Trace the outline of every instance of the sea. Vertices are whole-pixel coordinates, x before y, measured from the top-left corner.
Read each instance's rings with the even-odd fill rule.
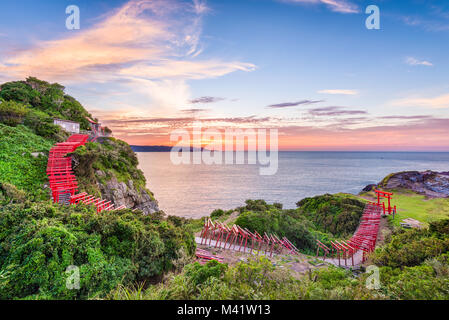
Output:
[[[449,171],[449,153],[413,152],[278,152],[278,169],[275,175],[260,175],[260,164],[225,164],[172,164],[169,152],[138,152],[139,165],[147,180],[147,186],[155,195],[160,207],[166,214],[192,218],[207,216],[215,209],[230,210],[244,205],[246,199],[263,199],[269,203],[280,202],[287,209],[295,208],[298,201],[304,198],[328,193],[332,194],[341,192],[357,194],[367,185],[377,183],[391,173],[403,171],[423,171],[427,170],[442,171]]]

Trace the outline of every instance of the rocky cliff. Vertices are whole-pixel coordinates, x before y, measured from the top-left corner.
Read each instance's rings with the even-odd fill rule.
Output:
[[[409,171],[405,172],[395,173],[388,176],[381,181],[377,187],[384,189],[406,189],[426,196],[432,198],[444,198],[449,197],[449,172],[442,172],[426,171],[422,172],[414,171]],[[368,185],[363,191],[369,191],[368,188],[371,190]]]
[[[149,214],[159,211],[158,204],[153,195],[146,187],[146,180],[142,172],[138,167],[138,160],[136,155],[131,148],[126,142],[113,138],[105,138],[96,143],[88,143],[84,146],[80,147],[72,154],[74,172],[78,179],[81,190],[96,195],[113,202],[117,206],[125,205],[129,209],[141,209],[145,214]]]
[[[128,180],[128,182],[119,182],[116,177],[113,177],[106,181],[107,182],[98,183],[98,185],[102,198],[113,202],[117,206],[125,205],[127,208],[138,209],[146,214],[150,214],[159,211],[158,204],[151,192],[145,188],[135,188],[133,180]],[[99,169],[96,173],[97,176],[105,176],[104,172]]]

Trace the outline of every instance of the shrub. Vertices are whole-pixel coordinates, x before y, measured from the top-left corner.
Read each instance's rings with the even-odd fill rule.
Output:
[[[204,265],[199,264],[198,262],[190,264],[185,267],[185,274],[189,279],[194,286],[200,285],[204,283],[211,277],[218,278],[218,279],[222,277],[227,269],[227,264],[222,264],[214,260],[212,260]]]
[[[227,213],[223,210],[221,209],[217,209],[213,211],[210,216],[212,218],[218,218],[226,214]]]
[[[316,247],[313,234],[314,226],[306,218],[301,216],[294,210],[281,210],[276,207],[267,204],[260,201],[256,202],[246,202],[250,204],[245,208],[252,208],[258,211],[243,211],[238,217],[235,223],[243,228],[247,228],[252,231],[256,231],[260,234],[269,233],[274,233],[281,237],[286,237],[296,245],[297,247],[305,252],[309,252]]]
[[[382,247],[376,250],[373,256],[373,262],[378,265],[396,268],[408,266],[409,267],[420,265],[427,259],[437,257],[449,251],[449,233],[447,233],[448,220],[443,220],[431,223],[429,229],[418,230],[418,229],[405,231],[401,230],[392,235],[391,241]]]
[[[0,101],[0,121],[10,126],[15,126],[22,123],[26,114],[27,114],[28,110],[23,104],[12,101]]]
[[[52,145],[52,143],[36,135],[28,128],[21,125],[14,127],[10,127],[0,123],[0,183],[8,183],[14,185],[17,189],[25,191],[29,200],[38,199],[49,199],[49,194],[43,188],[44,184],[48,183],[46,172],[47,162],[47,156],[41,156],[34,157],[30,154],[36,152],[47,154]]]
[[[80,206],[74,207],[64,207],[43,203],[26,203],[0,207],[0,269],[4,272],[0,278],[0,299],[25,298],[54,299],[85,299],[91,297],[103,297],[120,284],[128,285],[133,281],[142,282],[150,280],[172,269],[174,262],[182,251],[192,257],[195,247],[193,236],[183,227],[176,227],[167,221],[126,210],[96,214],[92,208]],[[66,285],[67,276],[66,268],[71,265],[79,266],[81,290],[67,290]]]
[[[315,224],[316,227],[321,231],[330,233],[335,236],[350,236],[357,228],[365,207],[365,203],[361,201],[337,195],[326,194],[324,195],[311,198],[306,198],[298,202],[297,205],[301,213]]]

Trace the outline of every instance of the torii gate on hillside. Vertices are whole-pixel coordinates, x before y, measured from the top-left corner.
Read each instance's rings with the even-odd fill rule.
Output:
[[[396,211],[396,206],[392,207],[391,204],[392,197],[394,194],[389,192],[381,191],[376,189],[374,190],[377,195],[377,200],[378,198],[377,204],[382,207],[384,216],[385,215],[387,214],[389,215],[393,214],[393,218]],[[388,207],[386,207],[384,202],[382,202],[382,199],[387,199],[388,201]]]

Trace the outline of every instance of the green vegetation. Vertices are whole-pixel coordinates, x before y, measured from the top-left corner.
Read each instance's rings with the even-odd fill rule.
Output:
[[[348,271],[334,268],[318,270],[300,280],[293,278],[288,271],[277,269],[264,256],[245,262],[241,262],[231,267],[212,261],[203,266],[197,263],[185,266],[183,273],[171,276],[164,284],[151,286],[145,290],[141,287],[129,289],[121,286],[110,295],[110,299],[138,299],[165,300],[169,299],[216,300],[254,300],[277,299],[289,300],[306,299],[359,299],[370,296],[370,292],[353,279]],[[339,289],[342,285],[346,286],[343,291]]]
[[[14,101],[3,101],[0,104],[0,121],[10,126],[15,126],[23,122],[24,118],[28,111],[28,109],[22,104],[18,103]]]
[[[373,255],[372,260],[376,265],[381,266],[380,271],[383,292],[388,293],[389,297],[393,299],[449,299],[449,220],[443,220],[436,222],[431,222],[428,229],[418,230],[408,230],[406,231],[399,229],[391,236],[391,241],[381,248],[377,249]]]
[[[82,190],[94,194],[101,194],[97,183],[105,184],[114,177],[117,181],[127,183],[131,180],[134,186],[137,190],[145,189],[146,184],[146,180],[141,170],[137,168],[138,162],[137,156],[126,142],[112,138],[104,138],[101,144],[97,143],[88,143],[84,146],[79,147],[75,152],[71,154],[76,164],[74,168],[75,173],[82,185]],[[146,189],[151,198],[153,195],[150,191]]]
[[[88,130],[90,128],[88,120],[84,117],[92,117],[83,107],[79,102],[72,97],[64,93],[64,87],[58,84],[53,84],[31,77],[23,81],[8,82],[0,86],[0,99],[7,101],[13,101],[36,111],[40,111],[40,120],[44,121],[49,118],[52,124],[54,118],[64,119],[79,122],[82,129]],[[0,111],[0,116],[3,114]]]
[[[0,86],[0,147],[0,182],[10,183],[19,189],[27,192],[34,199],[49,199],[48,190],[42,190],[47,181],[45,173],[46,159],[49,150],[54,143],[64,141],[69,137],[68,133],[58,126],[53,124],[54,118],[64,119],[80,123],[81,129],[90,129],[90,125],[86,117],[93,118],[79,102],[64,93],[64,87],[58,84],[53,84],[31,77],[23,81],[8,82]],[[79,165],[75,168],[81,190],[101,197],[98,183],[104,184],[115,177],[120,182],[128,183],[132,181],[134,187],[139,191],[145,189],[152,199],[154,195],[145,188],[146,181],[142,172],[137,167],[138,162],[135,154],[127,143],[113,138],[106,138],[100,143],[89,143],[84,147],[79,148],[73,156]],[[29,154],[43,151],[43,156],[34,158]],[[110,129],[105,130],[110,133]]]
[[[76,206],[68,207],[42,203],[25,202],[20,204],[11,204],[0,207],[0,299],[74,299],[101,298],[120,284],[129,285],[134,282],[148,281],[177,266],[177,261],[187,260],[193,255],[195,248],[193,236],[185,225],[177,225],[157,215],[145,216],[140,213],[127,210],[97,214],[90,207]],[[67,267],[72,265],[78,266],[80,271],[80,290],[67,290],[66,281],[69,274],[65,272]]]
[[[429,230],[398,230],[384,247],[373,254],[372,261],[380,267],[380,289],[368,289],[366,284],[369,273],[356,273],[331,266],[313,270],[297,278],[292,277],[289,271],[276,267],[266,258],[262,257],[239,263],[234,266],[222,265],[214,261],[202,266],[197,263],[186,266],[181,274],[173,274],[163,283],[147,287],[129,288],[120,285],[108,298],[115,299],[214,299],[222,300],[231,299],[253,300],[274,299],[338,299],[347,300],[362,299],[438,299],[445,300],[449,299],[449,256],[447,244],[449,237],[449,219],[436,223],[431,223]],[[442,245],[437,248],[428,248],[429,241],[439,241]],[[413,239],[411,245],[406,241]],[[398,254],[392,254],[396,249]]]
[[[358,225],[365,206],[365,202],[346,195],[330,195],[326,195],[303,199],[297,203],[298,209],[291,210],[282,209],[282,204],[268,204],[263,200],[246,200],[246,206],[225,212],[222,210],[215,210],[210,217],[223,221],[223,217],[228,217],[232,212],[237,211],[240,213],[235,223],[240,226],[259,233],[274,233],[281,237],[287,237],[299,249],[304,253],[313,253],[316,248],[316,239],[330,245],[330,240],[337,238],[347,237],[355,231]]]
[[[240,208],[241,212],[235,223],[240,226],[249,230],[256,231],[260,234],[269,233],[274,233],[281,237],[285,236],[299,248],[306,252],[315,249],[314,225],[297,210],[283,210],[268,204],[262,200],[246,200],[247,207]]]
[[[70,135],[53,123],[54,117],[79,122],[82,129],[90,129],[86,117],[92,117],[78,101],[64,93],[64,87],[33,78],[23,81],[10,82],[0,86],[0,299],[85,299],[94,298],[125,299],[449,299],[449,199],[429,199],[406,190],[394,191],[394,202],[398,207],[398,215],[391,221],[394,231],[383,240],[384,244],[370,256],[370,262],[380,267],[381,286],[380,290],[368,290],[364,284],[368,275],[331,267],[324,267],[314,258],[307,259],[316,269],[300,276],[290,274],[284,264],[276,266],[265,258],[250,259],[231,266],[213,261],[203,265],[192,263],[196,246],[192,233],[201,230],[204,220],[164,216],[162,212],[146,215],[139,211],[124,210],[97,214],[91,207],[51,205],[46,172],[48,152],[55,142],[64,141]],[[299,201],[296,209],[284,209],[280,203],[268,204],[262,200],[247,200],[245,205],[234,210],[213,210],[211,219],[230,224],[234,223],[260,233],[275,233],[290,240],[304,253],[315,253],[317,238],[327,245],[333,239],[349,237],[357,228],[366,200],[374,195],[370,192],[357,196],[342,194],[317,196]],[[137,157],[128,144],[113,138],[106,138],[79,148],[72,154],[75,171],[81,190],[100,196],[99,184],[106,184],[112,179],[132,185],[139,191],[145,189],[146,182],[143,173],[137,167]],[[67,290],[66,282],[70,274],[65,271],[71,266],[78,266],[80,273],[80,290]],[[427,228],[420,230],[403,230],[397,227],[401,220],[409,217],[424,222]],[[391,175],[381,183],[386,184]]]
[[[365,206],[365,203],[359,200],[337,195],[326,194],[326,195],[310,198],[306,198],[298,202],[297,205],[300,209],[301,213],[314,223],[319,230],[326,233],[328,232],[335,236],[350,236],[357,228]]]
[[[28,128],[21,125],[14,127],[7,126],[0,123],[0,183],[6,183],[14,185],[17,188],[26,192],[30,199],[40,200],[49,198],[48,190],[43,190],[42,186],[48,181],[46,174],[47,160],[48,152],[52,145],[50,141],[36,135]],[[32,153],[36,153],[33,157]]]
[[[412,218],[424,223],[427,226],[430,222],[449,218],[449,199],[447,198],[426,199],[425,196],[416,194],[411,192],[403,192],[393,191],[396,193],[393,197],[394,203],[398,208],[398,215],[396,219],[391,221],[394,225],[398,225],[402,219],[408,218]]]
[[[388,190],[394,193],[393,198],[393,204],[397,206],[398,210],[398,214],[394,219],[390,216],[390,223],[395,226],[399,226],[402,220],[408,218],[416,219],[424,224],[424,226],[428,226],[430,222],[449,218],[449,198],[427,198],[426,196],[417,194],[411,191],[403,190]],[[373,192],[360,194],[362,196],[374,200],[375,196]]]
[[[77,299],[102,298],[119,285],[131,285],[136,282],[150,282],[159,280],[164,273],[180,268],[191,261],[196,247],[191,229],[185,220],[174,217],[165,218],[161,211],[147,216],[140,211],[123,210],[98,214],[92,207],[55,205],[49,202],[50,195],[46,171],[49,149],[57,142],[66,140],[69,134],[53,123],[54,117],[79,122],[82,129],[89,129],[89,123],[86,118],[92,116],[73,98],[64,94],[64,87],[31,78],[24,81],[10,82],[0,86],[0,299]],[[87,190],[96,186],[99,179],[102,184],[112,178],[133,183],[137,189],[145,188],[145,179],[142,172],[137,168],[138,160],[127,143],[108,137],[99,143],[89,143],[73,155],[80,189]],[[79,267],[80,277],[80,290],[70,290],[66,288],[66,281],[70,274],[65,271],[72,265]]]

